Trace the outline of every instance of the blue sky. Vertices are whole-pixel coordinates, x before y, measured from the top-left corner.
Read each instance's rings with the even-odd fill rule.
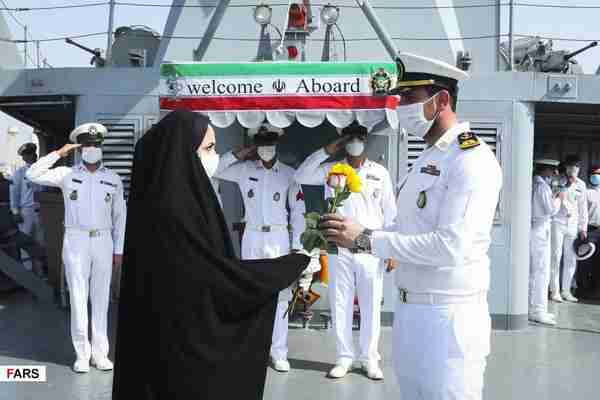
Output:
[[[562,8],[516,7],[515,12],[515,32],[519,34],[537,34],[545,36],[586,39],[596,40],[600,38],[600,8],[592,9],[578,8]],[[69,9],[50,11],[35,11],[14,13],[20,22],[29,26],[30,37],[34,39],[43,39],[71,35],[101,32],[107,31],[108,9],[106,5],[94,7]],[[116,7],[115,26],[144,24],[161,33],[168,15],[168,7],[136,7],[121,5]],[[90,55],[61,41],[40,44],[42,56],[53,66],[89,66]],[[103,2],[99,0],[3,0],[10,7],[38,7],[59,6],[67,4],[88,4]],[[517,3],[546,4],[571,7],[576,6],[593,6],[600,7],[600,0],[517,0]],[[600,63],[600,46],[578,57],[586,73],[595,73]],[[106,48],[106,35],[101,36],[81,39],[81,43],[92,48]],[[23,39],[23,28],[7,15],[7,21],[15,38]],[[554,49],[575,49],[587,43],[555,41]],[[170,0],[126,0],[130,3],[144,3],[170,5]],[[502,34],[508,32],[508,14],[506,7],[503,12]],[[29,50],[32,59],[29,63],[36,61],[35,45],[30,45]],[[489,4],[494,0],[473,0],[471,4]],[[376,5],[378,1],[372,0],[372,4]],[[403,2],[398,0],[399,6]],[[504,4],[509,0],[502,0]],[[249,4],[255,1],[249,0]]]

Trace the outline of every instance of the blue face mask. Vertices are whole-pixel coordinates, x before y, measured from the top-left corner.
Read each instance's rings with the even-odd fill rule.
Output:
[[[600,174],[592,174],[590,177],[590,183],[594,186],[599,186],[600,184]]]

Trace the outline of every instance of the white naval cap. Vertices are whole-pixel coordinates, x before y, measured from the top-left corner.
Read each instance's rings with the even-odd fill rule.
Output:
[[[462,70],[448,63],[435,59],[405,52],[399,52],[397,59],[396,57],[397,73],[398,73],[396,87],[392,89],[391,94],[395,94],[401,90],[407,88],[422,86],[440,86],[451,90],[455,90],[459,82],[468,78],[469,74]]]
[[[555,160],[551,159],[536,159],[535,161],[534,159],[534,164],[539,165],[544,165],[548,166],[557,167],[560,165],[560,161]]]
[[[85,123],[78,126],[70,133],[69,138],[72,143],[89,144],[100,144],[104,141],[104,137],[107,133],[107,128],[103,125],[99,123]]]
[[[578,239],[574,242],[574,248],[577,260],[580,261],[586,260],[590,258],[594,255],[596,250],[596,246],[593,242],[585,240],[585,241]]]

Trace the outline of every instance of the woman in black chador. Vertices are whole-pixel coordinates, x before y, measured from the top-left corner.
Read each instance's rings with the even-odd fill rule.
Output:
[[[173,111],[153,127],[136,145],[128,210],[113,388],[113,400],[207,400],[262,399],[278,292],[291,284],[308,264],[310,258],[303,255],[293,255],[267,260],[240,261],[235,256],[225,220],[210,181],[218,160],[214,148],[214,133],[206,117],[187,111]]]

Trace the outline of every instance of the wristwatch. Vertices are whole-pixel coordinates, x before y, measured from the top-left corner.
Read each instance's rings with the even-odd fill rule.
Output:
[[[364,229],[354,240],[354,247],[358,252],[365,253],[371,253],[372,250],[371,245],[371,238],[372,230],[368,229]]]

